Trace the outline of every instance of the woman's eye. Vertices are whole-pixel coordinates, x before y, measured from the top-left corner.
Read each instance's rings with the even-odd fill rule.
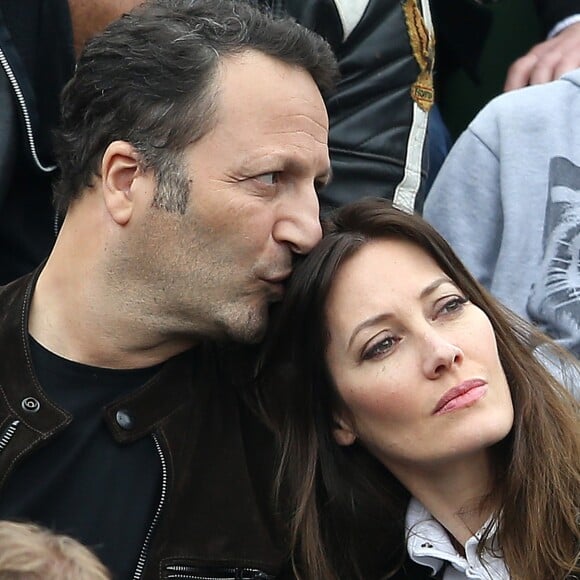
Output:
[[[271,186],[276,184],[279,176],[279,172],[269,172],[271,173],[266,173],[256,176],[255,179],[266,185]]]
[[[440,314],[454,313],[460,311],[463,307],[468,301],[467,298],[459,296],[455,296],[445,301],[443,305],[439,311]]]
[[[386,336],[368,346],[364,351],[362,357],[363,360],[369,360],[383,356],[389,353],[396,345],[399,341],[399,339],[395,337],[391,336]]]

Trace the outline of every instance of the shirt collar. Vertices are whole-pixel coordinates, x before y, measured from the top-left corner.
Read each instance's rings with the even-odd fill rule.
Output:
[[[497,528],[497,523],[490,519],[465,543],[465,557],[459,554],[453,545],[446,530],[416,498],[411,498],[406,515],[406,529],[408,553],[412,560],[421,565],[430,567],[435,575],[447,562],[462,572],[469,568],[479,570],[481,578],[491,578],[499,580],[509,579],[509,575],[502,559],[495,556],[495,552],[485,551],[480,558],[477,553],[478,544],[484,531],[491,525],[486,544],[490,547],[494,545]]]

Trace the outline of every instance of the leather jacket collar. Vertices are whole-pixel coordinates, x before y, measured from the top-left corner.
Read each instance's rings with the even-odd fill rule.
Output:
[[[0,318],[0,347],[2,351],[2,361],[0,365],[0,384],[7,403],[13,413],[34,430],[47,437],[66,426],[71,420],[71,416],[48,399],[39,384],[32,365],[28,335],[28,325],[30,306],[33,292],[42,266],[30,275],[16,281],[0,290],[0,301],[7,304]],[[190,357],[185,353],[169,360],[155,376],[140,388],[106,407],[105,412],[107,424],[117,442],[128,442],[136,440],[151,432],[171,414],[181,407],[189,403],[192,395],[192,374]],[[172,388],[168,389],[166,384],[171,384]]]

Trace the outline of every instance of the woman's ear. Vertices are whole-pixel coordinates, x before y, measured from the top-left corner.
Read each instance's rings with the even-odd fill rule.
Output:
[[[356,440],[357,436],[349,421],[335,413],[334,420],[333,437],[338,444],[342,446],[348,446],[353,444]]]

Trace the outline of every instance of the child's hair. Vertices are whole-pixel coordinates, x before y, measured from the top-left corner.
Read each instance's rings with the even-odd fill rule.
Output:
[[[0,521],[0,580],[110,580],[110,575],[105,567],[91,551],[76,540],[68,536],[54,534],[49,530],[34,524]]]

